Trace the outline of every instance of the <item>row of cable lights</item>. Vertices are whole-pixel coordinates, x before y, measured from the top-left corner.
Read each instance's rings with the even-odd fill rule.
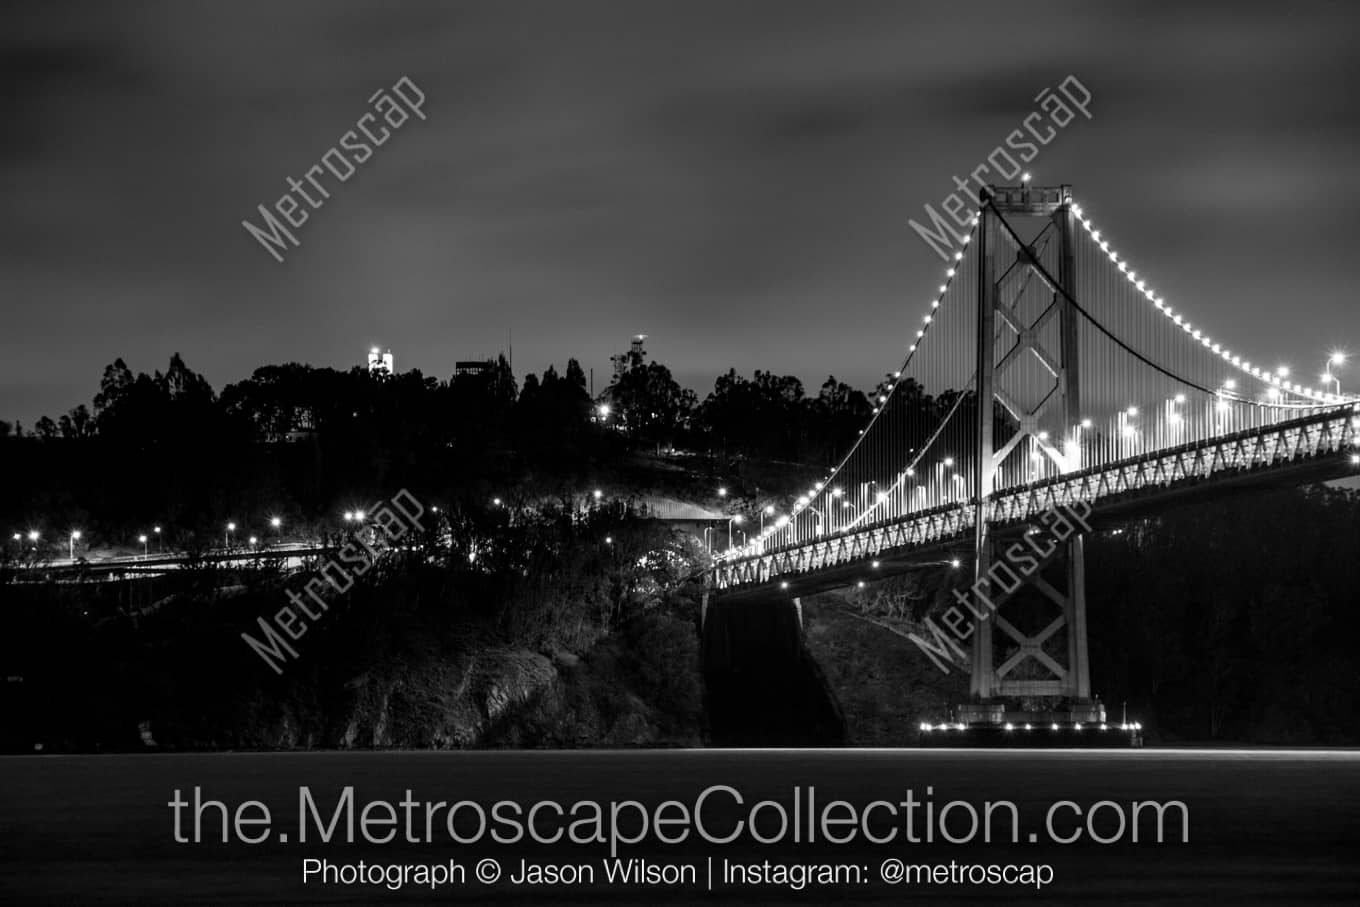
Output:
[[[961,723],[941,723],[937,725],[933,725],[927,722],[923,722],[918,726],[922,732],[943,731],[953,730],[962,731],[968,730],[968,725]],[[1099,731],[1107,731],[1114,728],[1124,731],[1138,731],[1142,730],[1141,722],[1127,722],[1116,725],[1103,722],[1098,725]],[[1003,724],[1003,729],[1007,732],[1012,732],[1018,729],[1031,732],[1035,729],[1033,725],[1028,723],[1018,726],[1010,722]],[[1080,721],[1072,724],[1071,729],[1078,732],[1084,730],[1084,726]],[[1050,726],[1051,731],[1062,731],[1062,726],[1053,722]]]
[[[1262,369],[1236,355],[1192,324],[1181,315],[1174,312],[1142,279],[1138,279],[1136,272],[1130,269],[1126,260],[1122,260],[1085,215],[1081,206],[1073,202],[1071,209],[1092,239],[1126,277],[1130,284],[1147,298],[1169,320],[1200,344],[1240,371],[1262,381],[1297,395],[1319,401],[1316,405],[1346,402],[1347,398],[1285,380],[1286,375]]]
[[[1346,402],[1347,398],[1283,380],[1286,375],[1262,370],[1237,356],[1177,314],[1138,277],[1100,235],[1079,204],[1073,203],[1071,209],[1091,237],[1109,257],[1134,288],[1141,292],[1166,317],[1203,346],[1244,373],[1274,385],[1277,397],[1279,388],[1326,403]],[[831,481],[844,466],[856,448],[852,448],[843,460],[820,482],[815,483],[813,489],[800,497],[789,515],[782,515],[744,548],[750,553],[757,553],[770,535],[781,531],[791,523]],[[945,280],[924,319],[925,327],[918,329],[915,341],[910,346],[902,367],[894,373],[894,378],[899,379],[925,336],[956,272],[956,267],[952,265],[946,269]],[[896,380],[885,395],[881,395],[875,405],[869,424],[859,431],[861,438],[871,428],[897,386]],[[962,261],[965,254],[960,250],[954,254],[955,263]],[[972,231],[961,240],[965,246],[971,241]],[[976,214],[971,223],[975,227],[980,223]],[[1030,174],[1025,174],[1021,180],[1028,182]]]
[[[852,448],[839,464],[820,482],[814,483],[814,488],[799,497],[790,514],[781,516],[746,546],[748,554],[757,554],[768,537],[789,526],[804,509],[810,506],[811,502],[822,489],[826,487],[845,465],[856,449]],[[955,251],[954,262],[946,270],[944,283],[940,286],[937,296],[932,300],[929,312],[923,317],[924,327],[918,329],[915,340],[910,344],[901,368],[894,372],[894,380],[899,379],[913,357],[930,326],[957,271],[957,263],[963,261],[964,251]],[[885,395],[881,395],[875,403],[868,426],[858,431],[861,438],[871,428],[898,385],[896,380]],[[971,232],[962,238],[962,245],[967,246],[971,240]],[[874,506],[886,500],[886,495],[881,492]],[[975,228],[979,223],[979,218],[976,214],[971,221]]]
[[[858,431],[861,438],[872,427],[900,382],[900,378],[926,335],[957,271],[957,264],[964,258],[964,251],[955,251],[954,262],[945,270],[945,281],[932,301],[929,312],[923,317],[924,326],[917,331],[916,337],[908,348],[907,355],[900,368],[894,372],[894,382],[885,395],[880,395],[875,403],[868,426]],[[814,483],[814,487],[805,494],[800,496],[789,514],[781,516],[743,549],[749,554],[758,553],[768,537],[792,524],[801,512],[809,507],[819,492],[826,488],[845,465],[856,449],[857,444],[822,481]],[[962,245],[967,246],[972,238],[972,231],[962,238]],[[876,503],[881,503],[888,497],[881,492]],[[972,226],[977,227],[980,219],[975,215],[972,220]],[[819,520],[819,525],[824,525],[825,516]]]
[[[926,328],[918,329],[916,341],[908,347],[908,355],[903,364],[904,369],[911,359],[933,320],[934,313],[940,306],[944,296],[956,273],[956,267],[951,265],[946,271],[944,284],[940,287],[939,294],[932,302],[931,311],[923,318]],[[859,435],[864,435],[876,419],[879,412],[886,404],[897,385],[896,381],[886,395],[880,397],[873,411],[873,417],[866,429],[861,429]],[[848,459],[849,455],[827,477],[825,481],[829,483]],[[888,498],[887,494],[880,492],[875,505],[883,503]],[[961,249],[955,253],[954,259],[956,263],[962,261],[964,254]],[[971,240],[971,232],[962,239],[962,244],[966,246]],[[1027,184],[1031,178],[1029,173],[1023,173],[1022,182]],[[905,472],[904,477],[914,476],[914,470],[909,467]],[[977,226],[980,221],[976,214],[971,221],[973,226]],[[902,370],[895,371],[894,377],[900,379]],[[1082,428],[1089,427],[1089,420],[1083,420]],[[823,487],[823,483],[818,483],[815,490],[819,490]],[[810,492],[807,497],[812,497],[815,492]],[[946,465],[953,464],[946,458]],[[1046,436],[1042,440],[1047,441],[1046,433],[1042,433]],[[796,517],[798,509],[794,511]],[[1073,210],[1078,210],[1075,205]]]

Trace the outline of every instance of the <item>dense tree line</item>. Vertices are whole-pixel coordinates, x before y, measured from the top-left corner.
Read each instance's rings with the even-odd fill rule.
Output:
[[[58,419],[43,417],[32,430],[0,421],[0,468],[24,481],[6,483],[0,494],[0,519],[10,532],[38,526],[52,545],[70,525],[121,537],[162,522],[180,545],[219,534],[222,521],[275,513],[295,528],[341,507],[405,486],[445,500],[519,485],[526,476],[567,478],[625,458],[633,451],[678,448],[730,458],[759,458],[823,466],[851,445],[871,409],[867,395],[831,378],[810,398],[797,378],[758,371],[749,379],[729,370],[703,400],[679,385],[665,365],[635,355],[594,400],[584,372],[577,360],[517,380],[504,356],[475,372],[438,379],[414,370],[391,375],[358,367],[343,371],[293,363],[260,367],[247,379],[226,386],[219,394],[176,354],[165,371],[135,374],[121,358],[107,367],[90,406],[80,405]]]

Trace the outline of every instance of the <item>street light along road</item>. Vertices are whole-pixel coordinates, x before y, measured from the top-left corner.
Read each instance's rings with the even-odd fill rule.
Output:
[[[733,547],[733,524],[739,525],[744,522],[744,517],[740,513],[729,518],[728,523],[728,551]]]

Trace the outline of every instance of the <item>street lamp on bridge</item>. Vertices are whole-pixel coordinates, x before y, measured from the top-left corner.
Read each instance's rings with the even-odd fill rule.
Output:
[[[740,525],[744,522],[744,517],[740,513],[729,518],[728,523],[728,551],[733,547],[733,524]]]
[[[74,562],[74,548],[75,542],[81,538],[81,532],[78,530],[72,530],[69,537],[69,559]]]
[[[1335,374],[1337,370],[1345,365],[1348,357],[1345,353],[1339,352],[1333,352],[1329,357],[1327,363],[1325,372],[1320,376],[1324,385],[1334,383],[1337,396],[1341,396],[1341,391],[1339,378]]]

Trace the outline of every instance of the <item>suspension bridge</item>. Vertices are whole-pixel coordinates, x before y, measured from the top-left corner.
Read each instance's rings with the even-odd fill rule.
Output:
[[[1159,510],[1175,499],[1227,493],[1245,486],[1300,484],[1360,473],[1360,400],[1332,387],[1313,387],[1242,356],[1174,307],[1117,252],[1066,187],[1023,186],[989,186],[900,363],[876,397],[872,417],[841,462],[750,543],[719,556],[709,576],[705,611],[773,597],[799,605],[799,596],[874,580],[946,560],[961,567],[958,599],[970,603],[970,702],[959,708],[963,721],[996,725],[1012,716],[1005,703],[1024,697],[1057,697],[1067,703],[1070,722],[1104,721],[1103,707],[1092,701],[1087,651],[1083,532],[1058,533],[1044,514],[1080,513],[1086,526],[1108,525]],[[1031,569],[1006,571],[1019,582],[998,583],[995,568],[1015,540],[1029,539]]]

